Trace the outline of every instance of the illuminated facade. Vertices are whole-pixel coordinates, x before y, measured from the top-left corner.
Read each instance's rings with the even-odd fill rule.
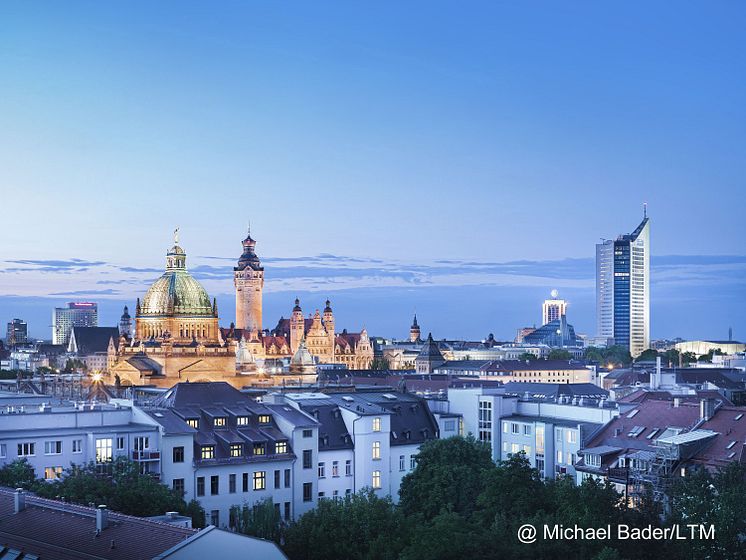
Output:
[[[552,290],[550,299],[545,300],[542,305],[542,325],[545,325],[553,321],[559,320],[564,315],[566,315],[567,307],[567,303],[564,299],[560,299],[557,290]]]

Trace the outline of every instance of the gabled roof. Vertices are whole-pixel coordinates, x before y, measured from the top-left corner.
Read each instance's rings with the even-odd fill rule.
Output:
[[[433,339],[430,333],[426,342],[423,346],[420,352],[416,358],[416,361],[439,362],[445,361],[437,343]]]
[[[119,330],[115,327],[72,327],[71,340],[74,336],[74,342],[78,355],[83,356],[99,353],[103,353],[107,352],[110,340],[114,340],[115,347],[118,343],[119,337]]]

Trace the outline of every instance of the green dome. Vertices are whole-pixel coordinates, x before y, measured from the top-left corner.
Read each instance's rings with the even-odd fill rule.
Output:
[[[167,254],[167,267],[165,273],[153,283],[146,293],[139,307],[139,316],[172,316],[209,317],[214,316],[214,311],[207,293],[200,283],[189,274],[186,269],[186,255],[181,247],[175,244]]]

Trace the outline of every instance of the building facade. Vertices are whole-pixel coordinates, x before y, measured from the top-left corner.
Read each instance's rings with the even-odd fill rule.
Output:
[[[69,302],[66,308],[55,308],[53,312],[52,323],[52,342],[56,345],[68,345],[70,334],[72,327],[98,327],[98,321],[97,304],[92,302]]]
[[[566,315],[567,307],[567,301],[559,298],[559,294],[557,290],[552,290],[550,299],[545,300],[542,305],[542,325],[558,320],[564,315]]]
[[[628,348],[634,358],[650,347],[650,228],[649,219],[646,214],[644,219],[631,234],[621,235],[615,240],[608,240],[596,245],[596,281],[597,333],[599,337],[613,339],[614,343]]]
[[[7,324],[6,339],[6,343],[8,347],[12,347],[16,345],[28,343],[28,327],[26,322],[20,319],[14,319]]]

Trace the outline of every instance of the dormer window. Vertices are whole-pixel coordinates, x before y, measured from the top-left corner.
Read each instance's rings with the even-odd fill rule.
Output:
[[[199,429],[199,419],[196,418],[186,419],[186,424],[195,429]]]
[[[213,423],[214,427],[225,427],[226,423],[226,418],[224,417],[215,417]]]
[[[236,422],[237,426],[246,426],[249,424],[249,420],[248,416],[239,416],[236,418]]]
[[[275,442],[275,454],[284,454],[288,452],[288,442],[286,441]]]
[[[216,446],[212,445],[201,446],[201,458],[204,459],[213,459],[215,456],[215,447]]]
[[[271,423],[271,416],[269,415],[259,415],[258,419],[258,423],[261,425],[267,425]]]
[[[255,456],[258,455],[265,455],[266,453],[266,447],[264,443],[254,443],[253,448],[253,453]]]
[[[241,457],[243,454],[243,445],[240,443],[235,443],[230,445],[230,456],[233,457]]]

